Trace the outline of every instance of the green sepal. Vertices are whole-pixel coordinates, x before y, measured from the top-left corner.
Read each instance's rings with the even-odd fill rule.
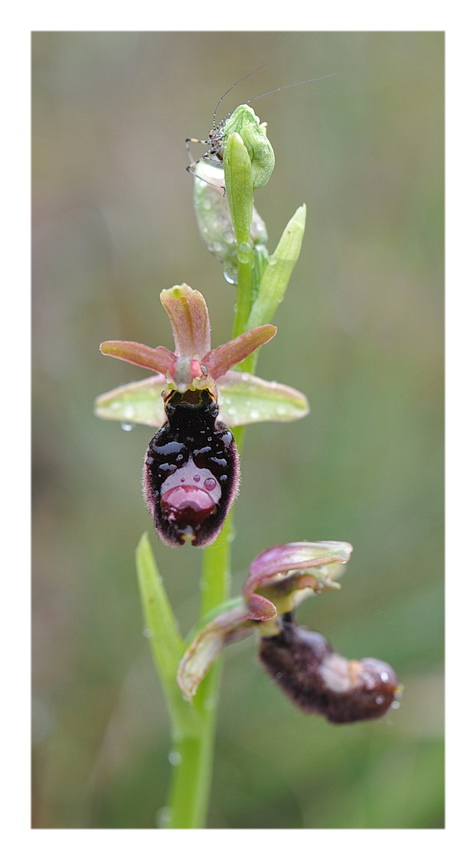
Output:
[[[249,374],[230,371],[219,380],[219,419],[231,428],[248,424],[263,422],[285,422],[297,420],[308,414],[309,408],[307,399],[303,393],[289,386],[280,383],[267,381]],[[166,421],[161,394],[164,388],[165,379],[159,375],[118,387],[98,397],[95,403],[95,414],[99,417],[108,420],[117,420],[127,424],[140,424],[158,428]]]
[[[254,620],[249,620],[249,614],[242,597],[234,600],[227,602],[228,609],[219,613],[206,623],[200,624],[198,630],[185,651],[177,671],[177,682],[185,698],[190,702],[193,698],[199,686],[213,664],[220,655],[225,645],[250,635],[253,631]]]
[[[97,417],[108,420],[117,420],[127,424],[140,424],[158,428],[162,426],[166,419],[163,403],[162,394],[166,383],[164,375],[156,375],[139,381],[126,384],[115,388],[97,397],[95,401],[94,412]]]
[[[259,292],[251,310],[247,323],[247,328],[252,328],[271,321],[277,308],[284,298],[287,286],[300,253],[305,228],[306,214],[306,205],[301,205],[288,223],[274,252],[270,257],[260,285]]]
[[[250,374],[231,371],[220,381],[219,389],[220,393],[219,403],[220,411],[219,418],[230,427],[234,427],[263,422],[288,422],[298,420],[309,413],[309,405],[306,396],[298,390],[277,382],[270,382]]]
[[[188,647],[207,625],[220,615],[243,606],[243,597],[240,595],[228,599],[217,605],[200,619],[189,632],[185,640],[185,646]]]

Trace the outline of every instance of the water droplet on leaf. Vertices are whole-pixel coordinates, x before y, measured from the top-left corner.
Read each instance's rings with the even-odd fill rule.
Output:
[[[157,824],[159,828],[168,828],[171,818],[171,811],[170,807],[162,807],[157,814]]]
[[[169,753],[168,758],[170,765],[175,766],[179,765],[182,761],[182,757],[180,753],[175,750],[173,750]]]

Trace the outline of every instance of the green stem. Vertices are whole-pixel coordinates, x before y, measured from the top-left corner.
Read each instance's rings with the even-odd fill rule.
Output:
[[[252,255],[250,260],[240,261],[238,258],[238,276],[237,299],[235,311],[235,316],[233,332],[233,337],[237,337],[243,332],[247,330],[246,324],[251,311],[252,295]]]
[[[184,735],[176,738],[173,753],[173,776],[165,823],[167,827],[177,829],[197,829],[205,827],[211,783],[216,719],[216,702],[220,673],[220,667],[217,663],[204,680],[193,704],[186,706],[194,709],[197,719],[197,733]],[[208,703],[214,703],[211,708]]]
[[[192,731],[174,732],[174,767],[169,801],[167,826],[174,828],[204,828],[206,823],[214,755],[216,721],[222,660],[218,660],[202,682],[192,703],[184,703],[184,707],[193,709],[196,719]],[[253,205],[253,188],[250,176],[251,167],[248,153],[239,135],[232,134],[230,138],[225,159],[225,178],[235,232],[238,244],[238,281],[233,338],[247,330],[247,323],[252,307],[253,283],[253,253],[250,241],[250,227]],[[202,595],[200,614],[201,618],[229,597],[231,554],[232,512],[230,512],[216,542],[204,550],[201,585]],[[242,445],[244,428],[238,427],[235,433],[235,440],[239,451]]]
[[[183,733],[179,731],[175,733],[173,757],[174,766],[167,810],[166,826],[171,828],[194,829],[205,827],[211,785],[217,709],[221,671],[221,661],[217,661],[202,683],[192,703],[183,703],[184,708],[193,709],[196,718],[195,725],[191,731]],[[204,550],[202,582],[202,594],[201,617],[227,598],[229,594],[230,564],[230,537],[232,517],[230,512],[216,542]]]
[[[174,740],[172,783],[169,796],[165,826],[176,829],[196,829],[205,827],[211,786],[215,740],[215,734],[222,660],[219,659],[202,682],[191,704],[183,702],[185,708],[192,708],[197,721],[192,732],[176,732]],[[203,562],[201,584],[202,594],[200,617],[204,616],[229,597],[231,558],[232,521],[233,509],[228,514],[218,540],[203,551]],[[235,439],[239,452],[243,443],[244,427],[237,427],[234,432]],[[241,334],[249,314],[243,302],[242,329],[238,328],[235,316],[235,331]],[[238,288],[238,296],[245,292],[240,281]]]

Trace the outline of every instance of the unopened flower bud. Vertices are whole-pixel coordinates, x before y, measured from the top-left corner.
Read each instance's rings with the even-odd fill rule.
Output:
[[[225,123],[223,131],[223,141],[226,149],[226,143],[232,134],[239,134],[248,152],[251,164],[251,178],[254,189],[264,186],[268,181],[274,168],[275,162],[274,151],[267,137],[266,122],[262,124],[250,105],[244,104],[237,107]]]

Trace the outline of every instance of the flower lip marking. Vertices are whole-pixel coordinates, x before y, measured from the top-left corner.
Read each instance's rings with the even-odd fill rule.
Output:
[[[172,522],[182,526],[192,522],[199,525],[208,517],[216,512],[216,507],[220,500],[222,493],[220,486],[209,470],[205,468],[198,469],[192,458],[183,467],[177,470],[163,481],[160,504],[164,515]]]

